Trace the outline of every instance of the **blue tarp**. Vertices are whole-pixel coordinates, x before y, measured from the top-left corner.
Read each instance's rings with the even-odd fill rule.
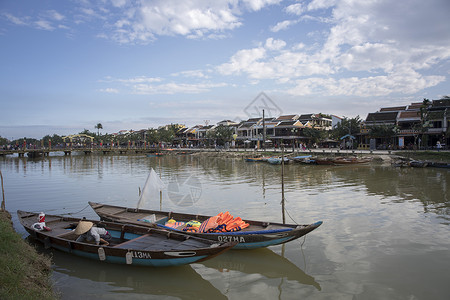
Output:
[[[355,139],[355,137],[349,134],[346,135],[340,138],[341,140],[346,138]]]

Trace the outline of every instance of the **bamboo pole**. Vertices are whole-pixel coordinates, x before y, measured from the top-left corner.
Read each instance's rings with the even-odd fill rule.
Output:
[[[0,170],[0,174],[2,189],[2,196],[1,211],[6,211],[5,202],[4,187],[3,182],[3,178],[2,173]]]

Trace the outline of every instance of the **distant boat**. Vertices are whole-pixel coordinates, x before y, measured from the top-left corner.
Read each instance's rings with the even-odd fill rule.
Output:
[[[367,163],[373,160],[371,159],[373,158],[366,158],[348,157],[341,157],[333,160],[334,164],[338,165],[353,164],[360,164]]]
[[[313,156],[311,155],[303,155],[305,156],[300,156],[292,157],[291,160],[295,162],[307,164],[315,163],[315,160],[309,159]]]
[[[271,157],[267,159],[267,162],[271,164],[278,165],[282,163],[282,158],[280,157]],[[289,159],[285,157],[284,160],[284,162],[285,164],[290,162],[290,160]]]
[[[99,226],[103,225],[110,234],[111,238],[108,245],[98,245],[86,242],[76,242],[77,236],[73,231],[81,219],[52,215],[46,215],[45,223],[49,230],[36,230],[34,226],[38,221],[38,213],[27,212],[18,210],[17,214],[21,224],[32,237],[43,243],[46,248],[53,248],[76,255],[110,263],[127,264],[156,267],[175,266],[188,264],[205,260],[220,254],[236,245],[236,242],[222,242],[203,239],[177,232],[173,232],[149,227],[88,220]]]
[[[321,165],[334,165],[334,159],[332,158],[316,158],[315,160],[316,164]]]
[[[409,164],[411,167],[422,168],[426,167],[429,164],[425,161],[419,161],[413,160],[409,162]]]

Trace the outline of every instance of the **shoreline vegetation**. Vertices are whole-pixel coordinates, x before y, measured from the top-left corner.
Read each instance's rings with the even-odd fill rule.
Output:
[[[51,276],[51,258],[38,253],[38,251],[24,240],[13,228],[10,214],[6,211],[0,211],[0,255],[0,299],[58,299],[52,285]],[[360,153],[360,151],[336,153],[336,151],[330,152],[329,148],[328,151],[314,151],[316,152],[302,151],[293,153],[291,152],[284,153],[287,157],[292,156],[310,154],[316,156],[346,156],[371,156],[380,161],[390,161],[400,157],[416,160],[424,160],[428,161],[450,163],[450,151],[394,151],[382,154],[376,153]],[[200,151],[192,153],[194,155],[204,155],[222,158],[242,158],[264,156],[280,156],[281,152],[265,151],[245,151],[240,152],[228,151],[217,151],[211,152]]]
[[[38,299],[45,300],[58,299],[53,289],[51,278],[51,259],[37,252],[37,250],[27,243],[13,228],[10,214],[6,211],[0,211],[0,247],[0,299]]]

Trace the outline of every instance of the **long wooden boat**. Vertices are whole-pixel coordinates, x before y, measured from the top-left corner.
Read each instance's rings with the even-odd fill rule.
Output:
[[[322,221],[306,225],[286,224],[246,220],[242,220],[250,225],[240,231],[228,232],[207,233],[199,232],[186,232],[186,234],[211,240],[216,242],[235,241],[239,243],[232,249],[252,249],[265,247],[285,243],[299,238],[319,227],[322,223]],[[181,227],[175,228],[164,226],[169,219],[173,219],[179,222],[188,222],[192,220],[203,222],[212,216],[186,214],[182,213],[170,212],[142,209],[129,208],[118,206],[89,202],[90,205],[102,220],[131,224],[150,226],[158,225],[157,226],[171,231],[184,232]]]
[[[267,159],[267,162],[271,164],[278,165],[280,165],[281,164],[283,159],[280,157],[271,157]],[[290,159],[289,159],[285,157],[284,158],[284,163],[286,164],[290,162]]]
[[[333,163],[337,165],[356,164],[362,164],[367,163],[372,161],[372,159],[370,158],[366,158],[348,157],[340,157],[333,160]]]
[[[38,214],[18,210],[17,214],[21,224],[32,237],[43,243],[46,248],[52,248],[80,256],[112,263],[159,267],[183,265],[206,260],[220,254],[236,245],[236,242],[219,242],[195,237],[178,232],[171,232],[151,227],[89,220],[96,225],[103,226],[112,236],[108,246],[76,241],[77,237],[73,230],[81,219],[53,215],[46,215],[46,227],[51,230],[35,230],[34,226],[38,221]]]
[[[334,159],[332,158],[316,158],[315,160],[316,164],[321,165],[334,165],[335,163],[334,164]]]

